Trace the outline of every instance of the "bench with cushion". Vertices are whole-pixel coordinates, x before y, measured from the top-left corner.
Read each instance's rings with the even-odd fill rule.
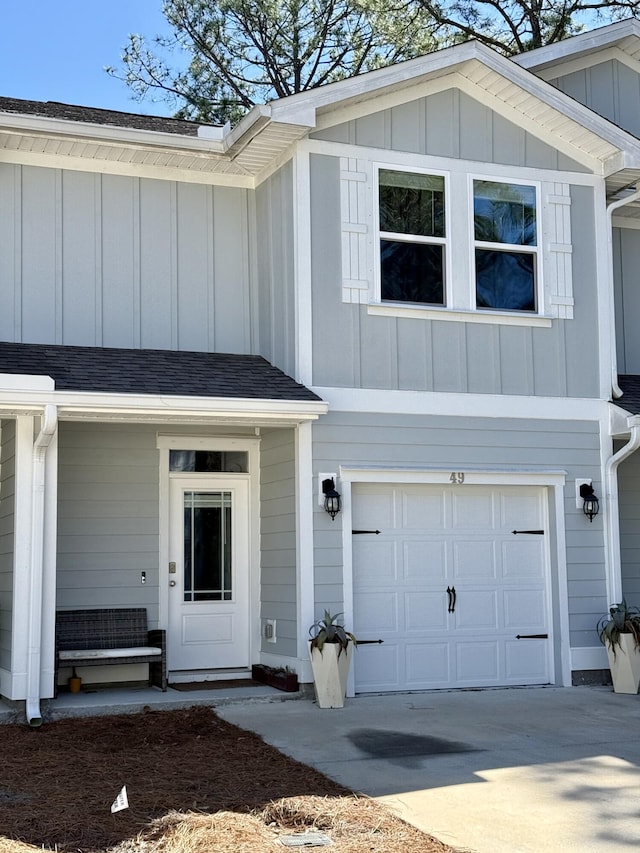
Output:
[[[146,608],[107,608],[99,609],[57,611],[56,618],[55,686],[57,692],[58,672],[60,667],[71,667],[119,664],[148,663],[151,683],[166,692],[167,686],[166,663],[166,632],[162,629],[148,630]]]

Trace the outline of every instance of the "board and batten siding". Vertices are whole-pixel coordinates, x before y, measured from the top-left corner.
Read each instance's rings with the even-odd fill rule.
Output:
[[[617,360],[618,372],[622,374],[640,374],[640,337],[637,332],[640,315],[640,290],[638,286],[638,271],[640,267],[640,229],[615,227],[613,231],[613,256]]]
[[[15,500],[15,421],[7,419],[0,421],[0,669],[11,670],[11,647],[14,579]]]
[[[340,178],[340,157],[313,154],[311,161],[312,215],[313,382],[316,386],[567,397],[598,397],[598,355],[596,346],[585,349],[584,340],[598,340],[596,277],[594,195],[590,187],[571,185],[572,231],[580,241],[579,249],[573,252],[573,273],[575,306],[573,320],[554,319],[551,328],[543,328],[370,315],[366,305],[345,303],[342,298]]]
[[[572,647],[593,647],[597,642],[595,627],[597,620],[607,608],[602,518],[598,517],[590,524],[576,507],[574,481],[576,477],[592,477],[597,492],[600,476],[599,429],[598,422],[465,418],[373,413],[347,413],[333,412],[313,426],[313,462],[315,471],[338,471],[340,466],[397,469],[426,468],[450,471],[480,470],[485,471],[566,471],[564,502],[570,637]],[[317,608],[328,607],[333,612],[342,610],[342,533],[339,515],[334,523],[318,506],[315,516],[315,591]],[[552,525],[549,533],[552,545],[556,535]],[[552,580],[555,585],[557,578],[552,560]]]
[[[291,429],[270,430],[264,429],[261,434],[260,504],[261,508],[260,543],[261,579],[260,583],[261,650],[266,653],[297,657],[297,594],[296,539],[295,452],[295,432]],[[268,643],[264,636],[265,619],[276,619],[276,643]]]
[[[59,448],[57,608],[62,609],[101,607],[146,607],[150,628],[158,624],[159,545],[159,464],[156,446],[156,428],[151,426],[67,423],[60,423]],[[146,584],[141,583],[141,571],[146,572]]]
[[[454,88],[414,100],[351,121],[311,133],[310,138],[354,145],[450,158],[517,166],[585,172],[584,167],[503,117],[460,90]]]
[[[289,161],[259,186],[255,192],[256,220],[256,260],[257,278],[260,283],[258,301],[260,354],[273,364],[289,375],[295,375],[295,266],[294,245],[295,235],[293,181],[293,162]]]
[[[562,74],[561,66],[558,75],[547,81],[553,86],[635,136],[640,138],[640,75],[629,66],[613,58],[567,74]]]
[[[0,340],[14,342],[251,353],[252,322],[249,234],[250,207],[247,190],[24,166],[0,164]]]

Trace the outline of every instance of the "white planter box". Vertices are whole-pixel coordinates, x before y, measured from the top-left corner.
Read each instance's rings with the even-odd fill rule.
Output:
[[[608,642],[606,646],[612,678],[614,691],[618,693],[637,694],[640,686],[640,654],[635,645],[634,635],[630,634],[620,634],[620,645],[616,645],[615,656]]]
[[[345,651],[339,644],[331,643],[325,643],[321,652],[316,648],[310,648],[311,660],[317,704],[321,708],[343,708],[346,692],[347,680],[353,645],[350,641]]]

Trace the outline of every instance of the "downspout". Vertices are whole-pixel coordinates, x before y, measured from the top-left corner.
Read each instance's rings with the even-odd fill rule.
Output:
[[[621,558],[620,550],[619,507],[617,470],[621,462],[627,458],[640,447],[640,416],[636,415],[628,417],[627,421],[630,431],[630,440],[605,462],[605,486],[607,493],[607,522],[609,530],[608,543],[609,555],[609,564],[611,571],[609,595],[611,604],[622,600]]]
[[[42,597],[44,550],[44,521],[45,465],[47,450],[57,429],[57,408],[53,405],[46,405],[43,412],[40,431],[33,445],[33,479],[31,533],[31,572],[29,596],[29,630],[28,641],[26,714],[28,724],[32,727],[39,727],[42,723],[40,703],[42,618]]]
[[[614,211],[640,199],[640,190],[636,187],[636,191],[627,197],[613,202],[607,206],[607,219],[608,225],[607,232],[609,261],[608,265],[610,309],[610,339],[613,343],[611,350],[611,360],[612,374],[611,378],[612,394],[615,399],[622,397],[623,393],[618,384],[616,340],[615,315],[615,303],[613,261],[613,227],[612,220]]]

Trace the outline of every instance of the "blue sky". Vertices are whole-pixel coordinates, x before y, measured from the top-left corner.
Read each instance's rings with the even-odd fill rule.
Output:
[[[159,115],[171,115],[172,107],[161,102],[146,101],[139,103],[131,99],[127,86],[104,73],[104,65],[118,65],[121,48],[126,44],[128,34],[134,32],[150,37],[168,30],[161,12],[162,0],[56,0],[5,0],[2,4],[2,48],[0,52],[0,96],[67,103]]]

